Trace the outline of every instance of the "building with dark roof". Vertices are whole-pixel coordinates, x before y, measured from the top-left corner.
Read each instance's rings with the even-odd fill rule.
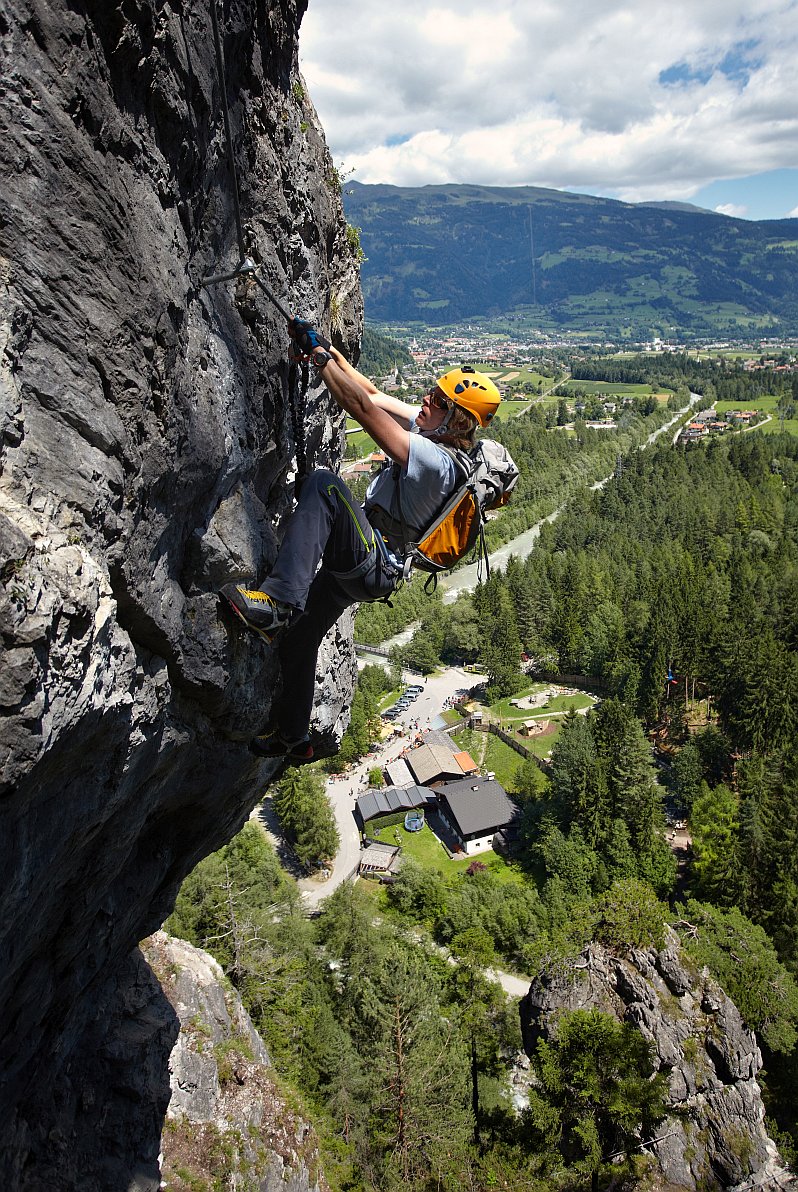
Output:
[[[394,787],[383,790],[370,790],[357,798],[355,808],[355,818],[362,832],[368,822],[382,816],[418,808],[427,809],[436,807],[435,796],[424,787],[413,785],[402,789]]]
[[[492,847],[493,838],[496,833],[513,825],[519,815],[519,809],[510,799],[501,785],[495,779],[469,778],[459,781],[448,783],[436,790],[439,813],[466,853],[474,854]]]

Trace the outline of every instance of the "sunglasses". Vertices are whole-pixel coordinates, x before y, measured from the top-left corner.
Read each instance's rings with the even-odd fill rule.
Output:
[[[448,410],[451,405],[449,399],[435,391],[430,397],[430,405],[441,410]]]

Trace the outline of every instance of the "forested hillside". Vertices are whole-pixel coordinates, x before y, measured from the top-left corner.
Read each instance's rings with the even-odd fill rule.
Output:
[[[753,222],[700,210],[627,203],[532,187],[499,188],[463,185],[410,188],[349,183],[343,196],[348,221],[358,227],[366,260],[361,264],[366,316],[374,322],[445,325],[471,319],[514,314],[539,327],[590,332],[600,327],[604,336],[641,340],[657,335],[767,333],[794,331],[798,325],[798,240],[795,220]]]
[[[383,376],[397,368],[401,371],[414,365],[413,359],[406,347],[395,339],[382,335],[376,331],[366,327],[363,331],[360,357],[358,363],[359,370],[369,376]]]

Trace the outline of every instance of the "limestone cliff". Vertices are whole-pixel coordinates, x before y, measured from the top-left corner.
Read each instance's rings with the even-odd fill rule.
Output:
[[[656,1069],[669,1075],[671,1115],[657,1129],[657,1140],[641,1139],[641,1153],[651,1156],[650,1177],[638,1186],[654,1189],[723,1189],[794,1185],[790,1176],[780,1165],[776,1148],[765,1129],[763,1104],[756,1076],[763,1063],[755,1036],[745,1025],[735,1005],[705,970],[698,972],[682,951],[675,933],[669,928],[665,947],[618,956],[597,944],[588,945],[579,959],[536,981],[520,1004],[525,1051],[532,1056],[538,1039],[556,1031],[557,1014],[569,1010],[597,1008],[635,1026],[652,1046]]]
[[[211,956],[160,931],[143,944],[143,949],[180,1021],[181,1031],[169,1062],[171,1096],[162,1141],[162,1175],[167,1188],[191,1187],[191,1179],[212,1185],[215,1179],[237,1187],[236,1181],[263,1192],[328,1192],[328,1185],[320,1173],[318,1142],[312,1130],[287,1104],[271,1074],[268,1054],[237,994],[226,986],[221,969]]]
[[[38,1182],[37,1162],[56,1136],[66,1156],[83,1129],[93,1130],[98,1155],[103,1148],[102,1079],[77,1072],[108,1057],[123,1090],[125,1040],[107,1035],[109,1021],[123,1021],[122,1002],[151,981],[128,957],[137,941],[161,925],[184,874],[241,826],[271,771],[255,763],[243,742],[265,723],[280,685],[270,649],[221,621],[214,589],[226,578],[263,575],[275,554],[298,466],[336,462],[343,424],[323,390],[311,385],[301,419],[292,418],[293,380],[283,319],[249,280],[203,288],[203,278],[235,265],[239,255],[208,0],[1,0],[0,7],[2,158],[0,372],[0,629],[2,633],[0,847],[5,878],[0,896],[0,1145],[2,1186],[119,1188],[129,1155],[115,1155],[115,1182],[85,1169],[72,1185],[66,1160],[55,1183]],[[290,309],[318,320],[352,352],[362,317],[358,277],[340,206],[340,185],[296,65],[302,0],[228,0],[219,6],[244,234],[264,280]],[[355,666],[347,637],[331,635],[320,669],[316,727],[331,738],[342,726]]]

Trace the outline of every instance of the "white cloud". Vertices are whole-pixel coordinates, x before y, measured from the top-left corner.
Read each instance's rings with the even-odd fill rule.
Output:
[[[785,218],[798,218],[798,206],[797,206],[788,212]]]
[[[746,217],[748,213],[748,207],[744,205],[737,205],[730,203],[724,203],[715,207],[714,211],[720,214],[742,218]]]
[[[531,6],[524,0],[443,0],[433,9],[419,0],[388,6],[381,0],[312,0],[300,36],[301,64],[335,158],[354,170],[359,181],[413,185],[442,181],[508,185],[528,184],[598,190],[632,201],[663,197],[686,199],[713,179],[740,177],[795,165],[798,124],[792,81],[798,41],[798,0],[652,0],[644,7],[629,0],[542,0]]]

